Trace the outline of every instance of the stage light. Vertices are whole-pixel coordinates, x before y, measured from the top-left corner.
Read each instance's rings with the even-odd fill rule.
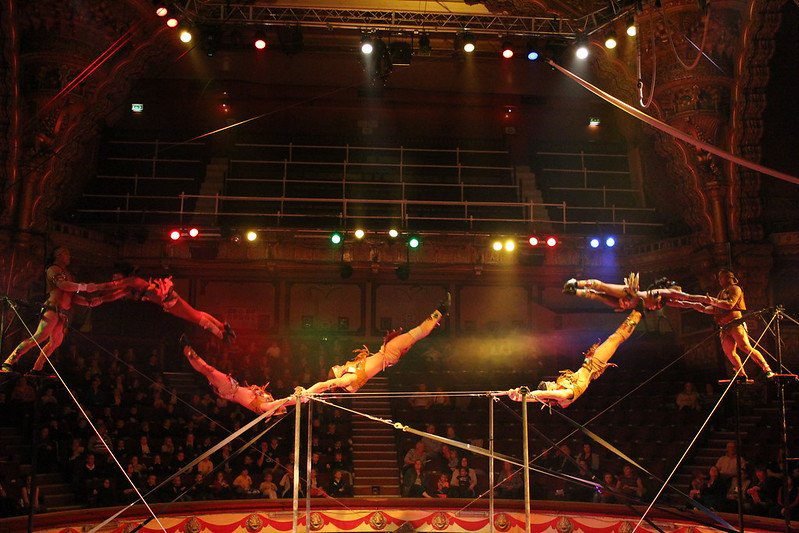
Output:
[[[558,242],[556,238],[554,237],[548,237],[546,241],[547,246],[552,247],[556,246]]]
[[[578,45],[575,51],[575,55],[578,59],[583,60],[585,60],[589,55],[589,50],[587,44],[578,44]]]
[[[161,3],[162,2],[157,2],[155,6],[155,11],[157,16],[162,17],[166,16],[168,14],[168,10],[165,4]]]
[[[530,246],[536,246],[539,244],[539,240],[537,237],[533,236],[531,236],[530,238],[529,236],[528,242]]]
[[[183,43],[187,43],[191,42],[192,38],[192,34],[187,30],[185,29],[181,31],[180,35],[180,39]]]
[[[246,238],[249,242],[253,242],[257,240],[258,236],[257,232],[253,230],[249,230],[246,234]]]
[[[631,16],[628,20],[627,25],[626,32],[628,36],[633,37],[637,35],[637,28],[635,24],[634,20]]]
[[[357,238],[355,239],[363,239],[365,235],[365,231],[362,229],[358,229],[354,232],[354,236]]]
[[[415,249],[419,247],[421,243],[421,242],[420,238],[416,236],[411,236],[408,241],[408,245],[410,248]]]
[[[516,246],[516,242],[511,239],[509,239],[505,241],[504,246],[505,251],[510,252],[514,251]]]
[[[399,235],[399,234],[398,230],[392,228],[388,231],[388,235],[393,239],[397,238]]]
[[[592,238],[589,243],[592,248],[598,248],[600,243],[599,239],[597,238]]]
[[[617,41],[615,33],[612,33],[606,38],[605,43],[605,47],[609,49],[614,49],[617,45]]]
[[[266,48],[267,44],[265,36],[263,32],[260,31],[255,34],[255,40],[253,41],[254,47],[258,50],[263,50]]]
[[[462,33],[462,39],[463,45],[462,47],[464,52],[468,53],[472,53],[476,50],[475,37],[468,33]]]
[[[360,49],[363,55],[370,55],[374,50],[374,44],[372,36],[368,35],[364,35],[361,39],[361,45]]]
[[[503,247],[502,241],[497,240],[492,242],[492,249],[495,251],[501,251]]]
[[[536,61],[540,56],[538,51],[534,50],[529,50],[527,54],[527,59],[531,61]]]
[[[616,241],[614,237],[608,237],[605,242],[606,246],[610,248],[610,247],[614,247],[616,243]]]
[[[188,232],[189,236],[193,238],[197,237],[199,234],[199,230],[196,228],[190,228]]]
[[[589,126],[592,127],[597,127],[600,125],[601,121],[599,117],[589,117]]]
[[[332,244],[336,245],[340,244],[343,240],[343,238],[342,234],[338,232],[335,232],[330,235],[330,240]]]
[[[514,54],[514,52],[511,43],[506,41],[502,45],[502,51],[501,53],[503,58],[508,59],[512,58]]]
[[[179,22],[176,18],[172,17],[172,18],[167,19],[166,24],[168,27],[173,28],[177,27]]]
[[[145,106],[141,103],[132,103],[131,106],[131,111],[134,113],[142,113]]]
[[[170,239],[174,241],[175,241],[179,240],[181,236],[181,232],[178,230],[172,230],[169,234]]]

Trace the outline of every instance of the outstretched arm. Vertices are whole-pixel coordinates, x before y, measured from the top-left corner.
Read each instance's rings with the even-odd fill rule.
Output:
[[[677,300],[667,299],[665,302],[666,306],[676,308],[689,309],[706,314],[716,314],[718,309],[710,305],[705,305],[701,303],[682,300]]]

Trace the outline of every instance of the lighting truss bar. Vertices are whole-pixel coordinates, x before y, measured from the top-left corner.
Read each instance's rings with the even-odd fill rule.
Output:
[[[262,5],[246,5],[231,3],[221,0],[186,0],[179,7],[184,17],[196,23],[212,23],[315,27],[326,29],[412,31],[423,31],[427,33],[454,33],[466,29],[473,34],[536,36],[561,37],[572,39],[577,33],[589,35],[627,13],[609,5],[587,15],[577,18],[563,18],[550,15],[544,16],[521,16],[486,14],[476,14],[377,9],[317,7],[285,7]]]

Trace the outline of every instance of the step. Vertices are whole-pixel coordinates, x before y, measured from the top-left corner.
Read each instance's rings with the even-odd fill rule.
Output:
[[[38,485],[43,494],[48,495],[53,495],[71,493],[73,489],[72,485],[67,483],[43,483]]]
[[[381,423],[380,427],[375,426],[373,427],[364,427],[359,429],[358,434],[354,436],[357,439],[370,437],[372,435],[379,436],[377,435],[389,434],[393,435],[394,429],[387,426],[383,426]]]
[[[395,439],[392,433],[386,434],[373,434],[368,436],[368,438],[364,436],[362,440],[360,433],[354,438],[355,444],[364,444],[366,445],[374,443],[388,443],[395,444]]]
[[[399,477],[395,475],[396,476],[378,476],[368,477],[359,475],[357,479],[357,484],[380,485],[384,485],[399,484]]]
[[[397,455],[396,451],[362,451],[361,453],[370,458],[372,458],[367,460],[377,460],[381,462],[388,461],[397,461]],[[363,461],[356,456],[359,454],[355,453],[353,458],[353,462],[356,463]]]
[[[364,477],[372,475],[391,476],[398,477],[398,469],[395,463],[394,465],[378,466],[371,466],[367,467],[358,465],[356,469],[359,477]]]
[[[366,468],[375,467],[381,466],[388,463],[385,459],[380,459],[370,458],[368,459],[354,459],[353,462]],[[394,455],[394,459],[391,460],[391,463],[395,469],[397,466],[397,462],[396,455]]]
[[[45,494],[45,504],[48,508],[48,510],[52,510],[55,507],[65,506],[70,505],[74,505],[76,502],[75,493],[62,493],[58,494]]]
[[[395,485],[380,485],[380,497],[400,497],[400,491],[399,487],[396,483]],[[354,492],[355,496],[360,496],[364,497],[373,496],[371,486],[367,486],[361,487],[356,486]]]
[[[394,442],[388,443],[375,443],[371,442],[367,443],[361,443],[357,441],[353,443],[353,450],[362,449],[367,448],[365,449],[380,448],[382,449],[387,448],[396,449],[396,445]]]
[[[41,473],[36,475],[36,482],[41,486],[47,485],[64,483],[64,479],[61,473]]]

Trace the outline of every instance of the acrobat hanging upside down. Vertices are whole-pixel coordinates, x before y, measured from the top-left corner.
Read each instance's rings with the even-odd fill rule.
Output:
[[[318,382],[303,391],[309,394],[318,394],[332,389],[339,388],[354,393],[378,373],[396,364],[400,359],[415,343],[429,335],[447,313],[451,302],[449,292],[434,312],[420,324],[407,332],[396,331],[387,335],[378,353],[370,353],[366,346],[354,351],[356,358],[341,365],[336,365],[331,370],[332,378],[324,381]],[[291,396],[276,401],[266,390],[266,386],[242,386],[231,376],[220,371],[202,359],[182,338],[184,354],[193,368],[205,376],[215,393],[222,398],[235,402],[257,413],[281,414],[285,407],[296,403],[295,397]]]
[[[523,395],[521,387],[507,391],[508,396],[515,401],[522,401],[539,402],[550,405],[556,404],[563,408],[567,407],[581,396],[587,389],[590,383],[599,378],[610,364],[609,361],[620,345],[630,337],[641,318],[641,313],[634,310],[615,331],[603,343],[593,345],[585,354],[585,358],[581,367],[577,371],[563,370],[555,381],[541,381],[538,386],[538,390],[533,390]]]

